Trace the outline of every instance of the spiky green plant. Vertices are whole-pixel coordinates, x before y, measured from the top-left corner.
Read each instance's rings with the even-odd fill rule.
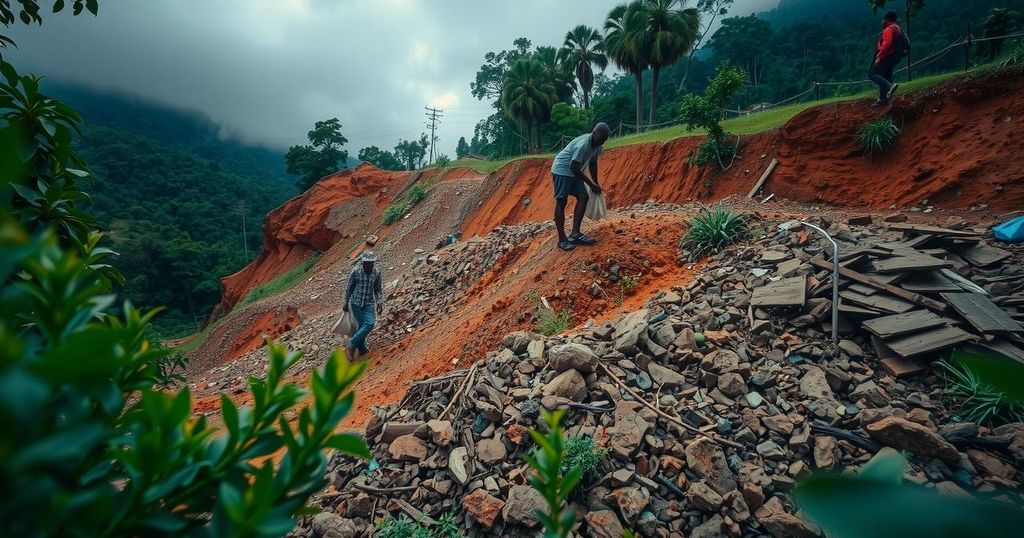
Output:
[[[996,425],[1010,422],[1024,422],[1024,402],[1005,391],[1001,390],[981,378],[965,364],[946,361],[940,361],[946,386],[946,394],[963,420],[982,424]]]
[[[413,520],[403,514],[396,518],[389,515],[381,520],[374,535],[375,538],[457,538],[463,535],[455,521],[455,515],[452,511],[439,517],[434,527],[429,526],[423,522]]]
[[[883,153],[893,146],[900,133],[900,130],[889,117],[882,117],[866,122],[862,127],[858,135],[858,143],[864,152],[871,155]]]
[[[578,466],[564,471],[563,466],[566,456],[561,421],[567,411],[563,409],[553,412],[545,411],[543,419],[547,426],[547,433],[543,434],[536,429],[531,429],[530,434],[537,446],[526,458],[527,464],[536,471],[527,479],[532,487],[540,493],[548,506],[548,513],[538,511],[537,515],[543,526],[545,538],[566,538],[575,522],[575,509],[565,507],[566,501],[573,490],[578,484],[582,476],[582,471]]]
[[[420,183],[417,183],[410,188],[406,194],[405,199],[407,203],[414,205],[426,198],[428,191],[428,186]]]
[[[565,454],[565,458],[562,465],[562,471],[567,472],[572,469],[578,467],[584,476],[591,476],[600,468],[602,459],[608,452],[607,448],[596,446],[592,437],[576,435],[577,436],[570,436],[565,442],[564,448]]]
[[[562,333],[570,327],[571,319],[571,314],[568,309],[557,312],[547,309],[542,309],[540,313],[536,324],[538,332],[546,336],[550,336]]]
[[[694,217],[690,221],[690,226],[681,240],[681,247],[690,249],[694,256],[701,257],[712,254],[743,238],[748,237],[750,233],[745,216],[730,211],[720,206],[716,207]]]
[[[1014,47],[1001,57],[998,64],[1000,67],[1004,67],[1024,65],[1024,41],[1021,41]]]

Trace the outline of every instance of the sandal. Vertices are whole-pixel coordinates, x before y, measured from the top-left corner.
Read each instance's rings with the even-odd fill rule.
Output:
[[[580,233],[569,237],[568,240],[573,243],[581,245],[587,245],[587,246],[596,244],[597,240],[590,237],[584,234]]]
[[[564,251],[570,251],[575,250],[576,246],[571,240],[565,239],[567,240],[562,240],[558,242],[558,248]]]

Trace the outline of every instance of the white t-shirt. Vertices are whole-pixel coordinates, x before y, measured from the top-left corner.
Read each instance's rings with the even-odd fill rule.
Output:
[[[586,169],[589,162],[593,159],[595,159],[601,154],[603,147],[599,146],[594,149],[591,145],[591,134],[587,133],[579,136],[574,139],[554,157],[551,170],[553,174],[572,177],[571,162],[579,162],[582,168]]]

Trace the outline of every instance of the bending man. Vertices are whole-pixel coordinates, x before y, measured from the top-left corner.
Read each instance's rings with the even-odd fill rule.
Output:
[[[551,170],[554,186],[555,208],[554,217],[558,238],[558,247],[565,251],[573,250],[578,245],[594,245],[596,240],[582,233],[581,226],[589,199],[586,185],[596,194],[603,192],[598,183],[598,173],[597,158],[601,154],[603,145],[609,136],[609,127],[605,122],[596,123],[591,133],[581,135],[574,139],[554,157]],[[569,195],[576,199],[573,215],[573,224],[571,234],[567,237],[564,230],[565,209]],[[588,167],[589,177],[583,173],[584,167]]]

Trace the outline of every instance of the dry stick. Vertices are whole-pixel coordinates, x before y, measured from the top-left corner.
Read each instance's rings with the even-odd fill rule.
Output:
[[[698,435],[706,437],[718,443],[734,448],[740,449],[745,448],[741,444],[722,438],[716,435],[710,435],[674,416],[668,414],[655,407],[630,388],[605,365],[599,362],[599,367],[618,385],[644,406],[650,409],[663,418],[677,425]]]
[[[442,412],[438,415],[437,420],[442,420],[460,398],[464,389],[465,389],[469,382],[472,378],[481,362],[477,362],[470,368],[469,372],[463,380],[453,397],[451,401]]]
[[[353,488],[367,493],[376,494],[386,494],[400,492],[415,491],[420,486],[403,486],[397,487],[381,488],[359,484],[350,484]]]

